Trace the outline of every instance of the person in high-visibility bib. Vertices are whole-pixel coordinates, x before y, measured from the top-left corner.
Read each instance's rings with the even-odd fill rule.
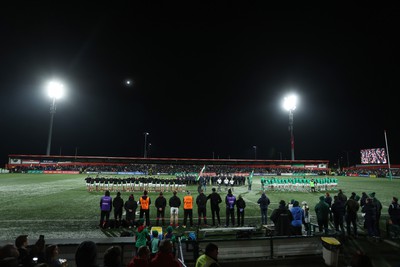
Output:
[[[145,217],[145,220],[146,226],[150,226],[150,215],[149,210],[151,202],[150,196],[149,198],[147,195],[148,193],[145,189],[143,196],[140,197],[139,202],[140,209],[139,218],[141,218]]]
[[[193,225],[193,197],[190,192],[191,191],[187,191],[186,194],[183,199],[184,207],[184,214],[183,227],[185,228],[187,224],[187,220],[189,216],[189,221],[191,228]]]

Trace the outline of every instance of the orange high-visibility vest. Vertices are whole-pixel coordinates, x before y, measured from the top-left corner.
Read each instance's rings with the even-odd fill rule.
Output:
[[[140,199],[141,209],[146,210],[150,209],[149,208],[149,199],[151,198],[147,197],[146,199],[143,199],[141,196]]]
[[[184,197],[184,209],[192,209],[193,207],[193,197],[191,195],[187,195],[185,196]]]

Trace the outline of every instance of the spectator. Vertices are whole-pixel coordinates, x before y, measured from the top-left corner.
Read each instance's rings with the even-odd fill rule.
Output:
[[[134,196],[132,193],[129,197],[129,199],[125,202],[124,206],[126,213],[126,220],[129,227],[130,228],[135,224],[135,220],[136,212],[138,205],[134,198]]]
[[[92,241],[85,241],[81,242],[77,249],[75,253],[75,259],[76,267],[100,267],[97,263],[97,245]]]
[[[357,200],[356,201],[357,196],[352,194],[352,195],[347,201],[345,204],[346,215],[345,216],[346,221],[347,235],[350,236],[351,234],[351,224],[353,228],[353,233],[354,237],[358,237],[357,228],[357,213],[360,207],[360,205]]]
[[[12,244],[7,244],[2,247],[0,247],[0,266],[13,267],[18,267],[18,262],[19,254],[18,250],[16,246]]]
[[[238,227],[242,226],[243,228],[244,224],[244,219],[246,204],[244,200],[240,194],[236,203],[237,211],[237,225]]]
[[[104,255],[103,264],[104,262],[104,267],[122,267],[122,259],[121,261],[122,252],[121,248],[118,246],[111,246],[105,251]]]
[[[366,202],[362,209],[362,212],[365,213],[364,218],[365,222],[364,225],[368,232],[368,235],[371,237],[375,237],[377,236],[377,232],[376,227],[377,226],[376,219],[376,207],[374,204],[372,199],[367,197]]]
[[[46,256],[46,262],[49,267],[65,267],[69,265],[65,259],[59,259],[59,248],[57,245],[53,244],[46,247],[45,258]]]
[[[207,196],[207,199],[210,199],[210,205],[212,216],[212,226],[216,226],[215,222],[215,218],[217,218],[218,226],[220,225],[220,209],[219,205],[222,201],[222,200],[219,194],[217,193],[215,188],[212,188],[212,193]]]
[[[141,196],[139,200],[140,208],[139,218],[145,218],[146,226],[150,226],[150,212],[149,207],[150,209],[151,200],[149,196],[148,198],[148,194],[147,190],[144,190],[143,196]]]
[[[390,204],[388,209],[388,213],[390,217],[391,223],[395,225],[400,225],[400,206],[398,202],[398,198],[397,197],[393,197],[392,199],[392,203]]]
[[[36,241],[35,245],[30,248],[30,256],[33,260],[35,257],[34,264],[42,263],[46,262],[46,245],[45,240],[43,235],[40,235],[39,239]]]
[[[106,190],[105,193],[105,194],[100,200],[100,207],[101,211],[100,222],[100,227],[104,229],[104,228],[108,227],[109,220],[111,209],[112,211],[112,197],[110,197],[110,191]]]
[[[375,228],[376,232],[376,236],[380,237],[380,228],[379,224],[381,216],[382,206],[381,202],[375,197],[376,193],[374,192],[373,191],[370,195],[371,199],[372,197],[372,202],[374,203],[376,210],[376,218],[375,222],[376,224]]]
[[[146,246],[142,246],[138,248],[136,256],[133,257],[130,261],[127,267],[148,267],[149,265],[149,261],[150,251],[148,247]]]
[[[179,226],[179,208],[181,204],[181,201],[179,197],[177,197],[177,191],[173,191],[173,196],[169,199],[170,213],[170,226]]]
[[[172,226],[168,226],[166,230],[166,233],[164,235],[164,239],[170,239],[172,243],[173,249],[174,250],[172,252],[175,257],[176,253],[176,237],[173,233],[173,229]]]
[[[19,253],[18,262],[19,265],[26,267],[32,266],[32,258],[30,254],[30,250],[28,247],[29,244],[28,235],[21,235],[17,237],[15,241],[15,245],[18,250]]]
[[[179,261],[175,259],[172,253],[172,244],[171,240],[167,239],[165,239],[160,241],[159,250],[155,256],[151,261],[149,266],[152,267],[181,267],[181,265]]]
[[[162,224],[163,227],[165,224],[165,216],[166,200],[164,196],[163,197],[163,192],[160,192],[158,197],[156,198],[155,203],[156,211],[157,209],[156,225],[159,226],[159,222],[161,218]]]
[[[195,267],[220,267],[220,265],[218,262],[218,247],[217,245],[213,243],[208,243],[205,249],[205,253],[199,257],[198,258],[196,261],[196,263]]]
[[[159,236],[159,234],[157,230],[153,230],[152,233],[152,239],[150,243],[151,244],[150,249],[151,250],[150,257],[151,259],[155,257],[155,256],[158,251],[160,241]]]
[[[231,220],[232,226],[235,226],[235,216],[234,214],[236,202],[236,198],[232,193],[231,189],[228,189],[228,193],[225,198],[226,210],[226,222],[225,227],[228,227],[229,225],[229,220]]]
[[[189,217],[189,221],[191,228],[193,225],[193,198],[191,195],[190,191],[186,191],[186,194],[183,199],[184,207],[184,212],[183,227],[186,228],[187,224],[187,220]]]
[[[302,207],[304,215],[303,223],[305,232],[308,234],[310,233],[310,220],[309,207],[306,201],[303,201],[302,203]]]
[[[196,201],[198,213],[198,223],[199,227],[201,224],[202,218],[204,222],[204,225],[207,225],[207,220],[206,213],[207,215],[206,208],[207,198],[204,193],[203,189],[200,189],[200,194],[197,196]]]
[[[121,197],[121,193],[119,192],[117,192],[117,196],[114,198],[113,202],[114,214],[115,226],[117,227],[121,226],[122,216],[123,211],[124,203],[123,199]]]
[[[324,196],[320,196],[319,201],[316,205],[314,209],[316,213],[317,221],[320,234],[323,230],[325,234],[328,234],[328,229],[329,211],[329,207],[327,203],[325,202],[325,198]]]
[[[331,197],[329,192],[326,192],[325,195],[325,202],[328,204],[329,208],[329,219],[332,223],[333,219],[331,208],[333,199],[332,201],[332,197]]]
[[[344,235],[345,231],[344,230],[344,225],[345,207],[345,203],[341,201],[337,195],[334,196],[334,201],[331,207],[331,210],[333,214],[334,224],[334,225],[336,232],[339,232],[339,227],[342,235]]]
[[[368,194],[367,196],[366,192],[362,192],[361,198],[360,201],[360,206],[361,208],[365,205],[366,201],[367,197],[368,199]]]
[[[257,202],[260,208],[261,214],[261,223],[262,225],[266,225],[268,223],[267,221],[267,217],[268,207],[270,203],[270,200],[266,195],[264,191],[261,196],[258,200]]]
[[[293,219],[293,215],[292,214],[287,207],[285,202],[286,201],[282,200],[279,203],[279,207],[273,211],[270,217],[270,218],[273,222],[275,227],[275,234],[279,236],[289,236],[291,233],[291,223]]]
[[[293,206],[290,210],[291,213],[293,218],[291,222],[292,230],[293,234],[296,235],[302,235],[302,227],[304,215],[302,208],[299,206],[299,202],[298,201],[294,201]]]
[[[141,246],[145,246],[150,239],[149,232],[147,228],[144,223],[144,219],[142,217],[138,222],[138,226],[136,234],[136,243],[135,241],[136,250],[138,250]]]

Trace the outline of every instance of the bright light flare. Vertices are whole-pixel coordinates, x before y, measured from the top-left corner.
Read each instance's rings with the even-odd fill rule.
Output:
[[[64,93],[64,88],[63,84],[59,83],[60,82],[50,81],[47,87],[49,97],[53,98],[58,99],[62,97],[63,97]]]
[[[283,108],[288,111],[292,111],[296,109],[297,97],[296,95],[291,95],[286,97],[285,97],[283,101]]]

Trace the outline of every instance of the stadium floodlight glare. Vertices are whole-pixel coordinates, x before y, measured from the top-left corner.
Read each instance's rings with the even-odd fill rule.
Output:
[[[144,132],[144,158],[148,157],[147,156],[147,137],[149,134],[148,132]]]
[[[294,151],[294,143],[293,124],[293,112],[296,108],[297,100],[297,96],[295,95],[292,95],[285,97],[283,103],[283,108],[288,111],[289,111],[289,129],[291,137],[290,141],[291,145],[291,160],[295,160]]]
[[[50,81],[47,87],[49,97],[52,98],[52,103],[50,106],[50,123],[48,141],[46,155],[50,155],[51,146],[52,132],[53,125],[54,115],[56,112],[56,100],[61,98],[64,94],[64,89],[63,84],[59,83],[60,82]]]

